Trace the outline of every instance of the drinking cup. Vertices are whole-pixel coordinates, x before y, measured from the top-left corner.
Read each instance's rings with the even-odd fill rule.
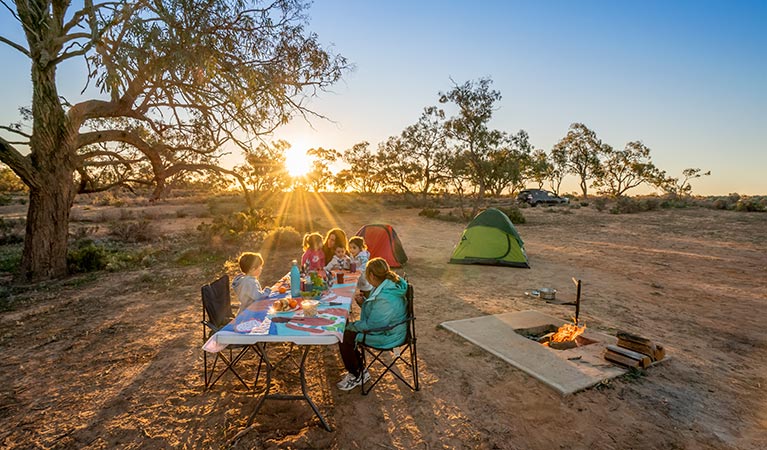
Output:
[[[336,274],[336,280],[337,284],[343,284],[344,282],[344,274],[343,272],[339,270]]]
[[[356,264],[355,262],[351,262],[350,265],[350,272],[356,272]]]

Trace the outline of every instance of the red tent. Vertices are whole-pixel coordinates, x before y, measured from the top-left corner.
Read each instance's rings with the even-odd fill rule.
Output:
[[[355,235],[363,237],[370,253],[372,258],[377,257],[381,257],[385,259],[391,267],[396,268],[400,267],[407,262],[408,258],[402,246],[401,242],[392,226],[387,224],[369,224],[362,227]]]

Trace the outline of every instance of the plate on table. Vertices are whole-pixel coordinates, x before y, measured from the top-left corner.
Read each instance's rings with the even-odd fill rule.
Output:
[[[299,304],[297,306],[288,310],[281,311],[277,311],[273,309],[275,308],[270,308],[270,314],[277,315],[277,316],[281,315],[285,315],[292,314],[301,309]]]

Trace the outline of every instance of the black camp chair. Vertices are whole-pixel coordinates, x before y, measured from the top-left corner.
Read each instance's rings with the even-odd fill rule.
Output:
[[[413,303],[414,295],[413,286],[408,282],[405,299],[406,303],[406,318],[402,321],[389,326],[362,332],[363,338],[358,344],[362,349],[363,366],[367,371],[378,362],[384,369],[366,389],[364,382],[361,389],[362,395],[367,395],[374,387],[387,373],[391,373],[395,376],[412,390],[420,391],[417,355],[414,308]],[[397,345],[387,348],[374,347],[365,343],[367,335],[371,333],[378,333],[390,330],[404,323],[408,324],[404,341]],[[399,361],[412,372],[412,384],[399,373],[397,365]],[[380,358],[385,352],[391,352],[394,357],[388,364]],[[367,360],[368,356],[372,358],[368,364]]]
[[[212,283],[202,286],[201,291],[203,310],[203,342],[207,342],[210,337],[230,322],[233,317],[228,275],[224,275]],[[205,390],[212,388],[215,384],[226,372],[231,372],[247,389],[251,389],[234,368],[246,355],[250,351],[255,352],[260,358],[260,354],[250,345],[230,345],[223,351],[216,353],[211,364],[208,360],[208,352],[203,350]],[[258,370],[253,388],[258,381],[262,362],[259,358]],[[217,374],[216,370],[219,360],[220,360],[223,366]]]

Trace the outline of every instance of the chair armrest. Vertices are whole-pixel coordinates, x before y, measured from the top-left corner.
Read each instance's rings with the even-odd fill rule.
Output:
[[[215,325],[208,321],[204,321],[204,320],[200,322],[214,332],[218,332],[221,328],[220,327],[216,327]]]
[[[407,318],[397,323],[388,326],[358,331],[360,333],[364,335],[379,332],[392,330],[394,328],[415,319],[414,317],[407,317]]]

